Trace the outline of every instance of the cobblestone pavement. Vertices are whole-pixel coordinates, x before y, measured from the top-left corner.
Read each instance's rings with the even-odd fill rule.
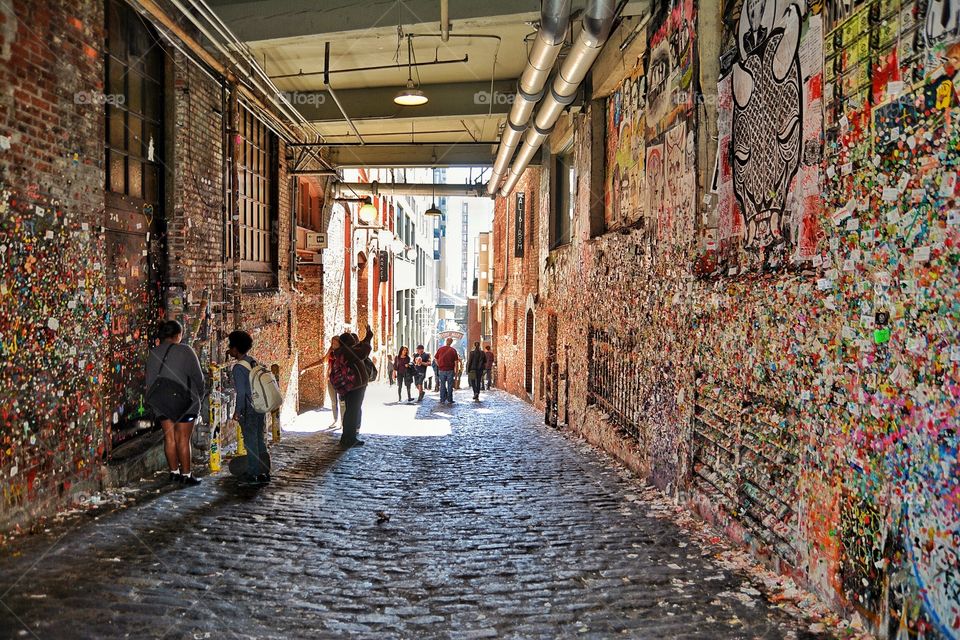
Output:
[[[329,420],[329,412],[305,413],[273,451],[275,482],[261,491],[241,491],[225,472],[206,479],[201,487],[150,492],[132,506],[15,541],[0,560],[0,636],[48,638],[96,637],[243,638],[365,637],[376,638],[562,638],[816,638],[806,627],[760,597],[744,576],[725,570],[671,521],[652,517],[635,498],[642,485],[619,474],[608,459],[544,426],[537,411],[499,391],[476,403],[462,390],[455,406],[440,407],[432,394],[419,406],[391,404],[394,391],[381,385],[368,392],[361,434],[367,445],[341,453],[333,433],[319,431]]]

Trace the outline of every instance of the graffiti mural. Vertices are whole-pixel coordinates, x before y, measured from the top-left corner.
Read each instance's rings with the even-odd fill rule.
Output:
[[[664,211],[666,207],[665,200],[665,174],[666,170],[664,154],[664,144],[649,144],[646,150],[645,172],[647,201],[647,214],[650,218],[652,227],[651,232],[657,229],[659,224],[668,214]]]
[[[667,6],[661,14],[652,19],[649,54],[647,59],[646,144],[638,153],[645,151],[646,160],[644,164],[647,224],[644,231],[648,243],[656,246],[659,251],[666,250],[692,233],[696,205],[695,128],[686,125],[691,118],[698,88],[695,76],[695,37],[696,14],[692,0],[682,0]]]
[[[811,260],[820,239],[820,162],[822,142],[822,22],[819,14],[807,11],[805,2],[780,0],[773,2],[746,0],[727,6],[727,27],[732,33],[730,48],[722,59],[721,78],[718,85],[718,149],[713,188],[719,204],[716,233],[721,254],[717,267],[738,270],[774,269]]]
[[[680,116],[689,115],[693,108],[697,88],[695,74],[695,41],[694,34],[696,15],[693,0],[678,0],[668,6],[664,12],[651,19],[649,50],[647,61],[647,113],[646,117],[647,139],[659,136]]]
[[[632,225],[643,219],[646,208],[644,168],[645,156],[645,110],[646,82],[642,67],[634,70],[607,100],[605,218],[607,228],[612,229]]]

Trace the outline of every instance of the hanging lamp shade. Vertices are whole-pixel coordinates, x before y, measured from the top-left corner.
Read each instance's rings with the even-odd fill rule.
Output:
[[[430,208],[424,211],[424,215],[429,216],[441,216],[442,212],[433,202]]]
[[[394,98],[394,102],[399,105],[406,106],[417,106],[427,103],[428,99],[422,90],[416,87],[411,79],[409,79],[404,89],[400,90]]]

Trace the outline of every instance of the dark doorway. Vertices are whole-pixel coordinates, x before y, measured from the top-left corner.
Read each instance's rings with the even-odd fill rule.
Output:
[[[533,390],[534,335],[534,314],[532,308],[526,312],[525,343],[525,367],[524,386],[525,390],[528,394],[532,394]]]
[[[161,298],[165,265],[163,194],[163,139],[164,51],[156,33],[126,3],[110,0],[106,7],[107,30],[105,124],[105,263],[109,324],[108,344],[111,359],[106,379],[105,410],[107,425],[108,456],[113,460],[137,453],[154,439],[144,436],[157,429],[144,403],[145,362],[161,312]]]
[[[559,375],[559,367],[557,353],[557,315],[550,313],[548,317],[546,363],[546,380],[545,423],[555,427],[558,425]]]

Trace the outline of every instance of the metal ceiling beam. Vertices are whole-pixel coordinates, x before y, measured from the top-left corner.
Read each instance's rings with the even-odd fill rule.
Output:
[[[327,150],[327,157],[331,164],[340,168],[363,167],[481,167],[493,165],[493,145],[468,143],[452,144],[424,144],[372,144],[348,146],[330,146]]]
[[[251,42],[305,36],[368,30],[378,28],[396,28],[398,19],[402,20],[405,27],[418,24],[428,24],[439,31],[440,3],[436,0],[404,0],[402,11],[398,12],[396,2],[379,0],[355,0],[351,2],[325,3],[314,0],[207,0],[209,4],[242,41]],[[450,2],[450,21],[487,19],[502,16],[515,16],[519,22],[538,18],[540,0],[472,0],[468,2]]]
[[[485,184],[413,183],[377,183],[375,189],[372,183],[338,183],[334,184],[338,196],[349,194],[359,196],[376,195],[399,196],[404,195],[426,197],[489,197],[486,191]]]
[[[490,81],[437,84],[420,86],[430,100],[426,104],[414,107],[397,105],[392,100],[402,86],[336,90],[336,96],[354,121],[382,119],[434,119],[440,117],[459,117],[482,116],[490,114],[504,114],[509,111],[514,95],[516,84],[513,80],[494,81],[492,99],[490,94],[491,85]],[[343,117],[334,100],[327,91],[286,91],[285,96],[307,120],[315,123],[342,122]]]

